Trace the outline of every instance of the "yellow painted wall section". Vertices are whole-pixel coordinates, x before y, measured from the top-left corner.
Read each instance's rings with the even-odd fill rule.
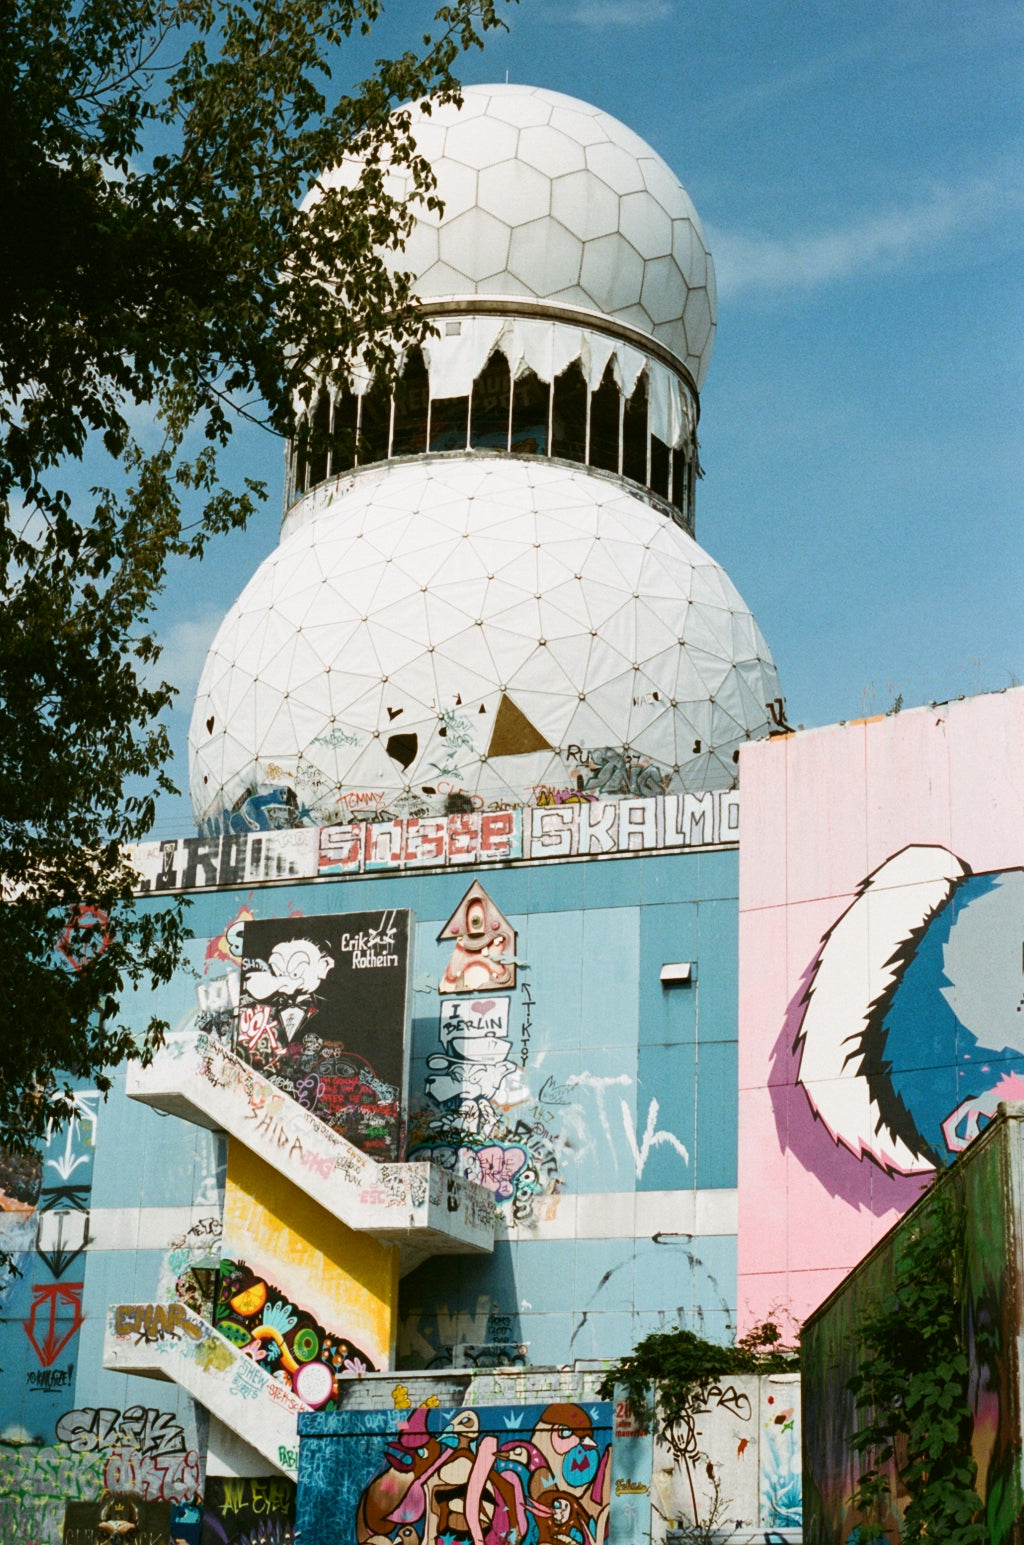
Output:
[[[292,1300],[293,1304],[311,1313],[325,1328],[363,1347],[380,1371],[392,1366],[398,1297],[399,1250],[396,1246],[383,1244],[339,1222],[273,1168],[239,1143],[229,1142],[224,1218],[223,1255],[246,1265]]]

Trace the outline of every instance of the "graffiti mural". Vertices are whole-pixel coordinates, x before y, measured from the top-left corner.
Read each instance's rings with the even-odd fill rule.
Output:
[[[925,1172],[948,1163],[993,1118],[999,1101],[1024,1098],[1024,983],[1020,964],[1024,927],[1024,869],[977,876],[945,847],[911,846],[894,855],[863,881],[856,897],[823,940],[808,986],[797,1041],[800,1083],[816,1113],[836,1141],[887,1170],[905,1174]],[[848,985],[861,966],[863,989],[857,996]]]
[[[585,1545],[607,1545],[612,1494],[611,1405],[606,1403],[565,1403],[451,1409],[428,1403],[409,1411],[359,1412],[332,1419],[317,1441],[317,1417],[302,1417],[298,1527],[304,1545],[325,1545],[328,1540],[354,1545],[375,1545],[382,1539],[429,1545]]]
[[[146,1502],[191,1501],[199,1494],[200,1470],[198,1451],[187,1439],[179,1418],[174,1413],[135,1405],[124,1410],[92,1407],[66,1411],[56,1423],[56,1438],[72,1455],[99,1456],[102,1463],[102,1485],[109,1493],[129,1493]]]
[[[253,788],[247,789],[231,806],[205,818],[201,825],[203,835],[208,836],[246,834],[250,832],[270,832],[312,824],[312,815],[291,787],[281,786],[260,792]]]
[[[672,782],[672,769],[660,766],[649,757],[615,746],[592,748],[568,746],[566,754],[571,771],[575,771],[580,791],[599,797],[617,796],[648,797],[663,794]],[[700,754],[700,742],[695,742],[693,754]]]
[[[347,802],[358,819],[325,826],[246,831],[141,844],[130,850],[140,893],[209,889],[227,885],[254,885],[264,881],[411,869],[449,868],[483,863],[528,861],[582,854],[646,852],[736,843],[739,835],[739,793],[734,789],[682,794],[662,794],[659,771],[638,761],[627,766],[622,753],[616,751],[611,771],[627,788],[604,800],[591,790],[534,788],[535,804],[511,807],[474,808],[442,816],[363,808],[377,797],[353,793]],[[579,778],[611,775],[607,769],[587,766],[594,753],[575,748],[582,758]]]
[[[158,1297],[179,1300],[205,1319],[212,1320],[217,1266],[220,1260],[223,1225],[219,1214],[197,1218],[181,1235],[172,1236],[160,1273]]]
[[[23,1322],[26,1336],[43,1368],[50,1369],[83,1324],[82,1303],[83,1283],[47,1282],[33,1286],[31,1310],[28,1319]]]
[[[775,1531],[786,1530],[798,1535],[801,1528],[801,1448],[799,1375],[744,1375],[694,1388],[681,1420],[655,1441],[651,1485],[651,1539],[659,1545],[669,1529],[681,1529],[686,1537],[743,1542],[771,1540]],[[616,1402],[616,1442],[622,1425],[632,1421],[625,1401]]]
[[[861,1422],[847,1383],[858,1370],[862,1324],[892,1290],[900,1257],[911,1237],[926,1231],[929,1217],[944,1195],[961,1198],[963,1241],[962,1333],[969,1364],[968,1402],[971,1412],[970,1450],[977,1465],[974,1487],[981,1501],[984,1538],[992,1545],[1009,1545],[1019,1539],[1024,1500],[1020,1479],[1022,1439],[1017,1395],[1020,1306],[1012,1240],[1018,1226],[1007,1174],[1019,1164],[1023,1138],[1019,1116],[992,1129],[966,1154],[955,1175],[941,1178],[906,1221],[891,1231],[806,1325],[802,1353],[806,1431],[805,1539],[812,1541],[866,1542],[879,1528],[858,1513],[852,1501],[858,1477],[858,1459],[848,1440]],[[889,1462],[889,1494],[881,1500],[880,1521],[887,1539],[899,1540],[908,1496]]]
[[[399,1355],[403,1369],[425,1368],[435,1370],[453,1367],[504,1368],[526,1366],[530,1347],[521,1340],[518,1314],[503,1311],[487,1294],[479,1294],[473,1309],[453,1310],[445,1303],[435,1304],[429,1312],[414,1309],[406,1312],[399,1329]]]
[[[285,1294],[241,1263],[225,1259],[221,1264],[215,1322],[217,1330],[289,1388],[312,1409],[333,1409],[337,1399],[339,1378],[373,1370],[374,1364],[368,1354],[347,1340],[323,1328],[310,1313],[292,1303]]]
[[[6,1432],[0,1439],[0,1539],[14,1541],[60,1541],[67,1502],[75,1500],[91,1501],[99,1496],[103,1488],[103,1456],[97,1453],[87,1456],[74,1454],[65,1443],[47,1444],[32,1440],[25,1429]]]
[[[73,1093],[75,1115],[64,1128],[49,1127],[36,1163],[8,1168],[7,1184],[21,1196],[3,1209],[5,1258],[0,1269],[0,1356],[8,1389],[17,1381],[25,1396],[18,1421],[6,1426],[2,1438],[13,1433],[15,1442],[44,1445],[52,1438],[55,1420],[71,1402],[78,1361],[79,1336],[84,1322],[84,1253],[90,1237],[90,1212],[99,1093],[85,1088]]]
[[[760,1400],[760,1522],[765,1528],[799,1530],[802,1526],[802,1451],[800,1421],[800,1389],[798,1377],[761,1379]]]
[[[447,999],[442,1003],[439,1036],[444,1053],[428,1056],[424,1091],[440,1108],[450,1101],[458,1100],[466,1121],[479,1129],[493,1126],[497,1118],[495,1102],[503,1085],[517,1067],[510,1059],[512,1043],[508,1036],[510,1000],[507,996],[482,999]]]
[[[78,972],[105,952],[110,942],[110,919],[105,911],[90,905],[79,905],[72,909],[71,916],[56,945],[58,951],[72,970]]]
[[[971,1450],[978,1467],[975,1488],[983,1501],[986,1530],[991,1545],[1007,1545],[1018,1537],[1024,1511],[1024,1492],[1021,1485],[1022,1431],[1016,1388],[1019,1383],[1020,1286],[1008,1270],[1020,1221],[1012,1218],[1007,1205],[1007,1153],[1020,1144],[1018,1121],[1004,1127],[1002,1156],[993,1133],[962,1166],[966,1225],[965,1341],[969,1349],[970,1377],[968,1396],[973,1415]]]
[[[521,1068],[510,1059],[512,1040],[497,1031],[508,1024],[508,999],[443,1000],[438,1037],[444,1053],[428,1056],[423,1100],[415,1103],[410,1115],[409,1160],[426,1160],[487,1186],[514,1223],[529,1223],[542,1215],[545,1203],[560,1194],[559,1157],[566,1145],[558,1102],[545,1100],[545,1095],[560,1094],[547,1079],[538,1098],[532,1095]]]
[[[284,1477],[241,1479],[209,1476],[203,1499],[200,1545],[291,1545],[295,1538],[295,1483]]]
[[[378,913],[244,921],[244,954],[238,1010],[236,1053],[318,1118],[375,1159],[397,1159],[400,1155],[402,1110],[407,1082],[407,988],[410,960],[410,913],[394,909]]]
[[[192,1545],[192,1538],[187,1531],[189,1525],[174,1517],[174,1504],[146,1501],[133,1496],[112,1495],[92,1501],[71,1501],[66,1505],[61,1545],[95,1545],[99,1541],[125,1540],[126,1545],[164,1545],[170,1539]]]
[[[1019,765],[1024,732],[1024,693],[1008,692],[773,741],[744,754],[744,795],[748,816],[740,885],[740,1329],[785,1300],[798,1320],[803,1318],[920,1195],[923,1187],[988,1125],[1000,1101],[1024,1097],[1024,834],[1019,817]],[[826,786],[834,796],[808,797]]]
[[[175,1412],[134,1405],[125,1409],[89,1407],[64,1411],[57,1420],[55,1440],[51,1445],[30,1440],[25,1428],[9,1428],[0,1438],[0,1537],[5,1541],[63,1541],[94,1545],[94,1541],[126,1535],[134,1542],[166,1545],[173,1510],[192,1502],[199,1493],[200,1475],[198,1452]],[[104,1522],[132,1522],[128,1508],[134,1509],[136,1532],[98,1527]]]
[[[497,984],[517,985],[516,930],[481,885],[475,880],[437,936],[441,945],[454,944],[442,977],[437,1046],[427,1056],[422,1088],[410,1108],[408,1158],[428,1161],[486,1186],[514,1224],[534,1222],[560,1193],[559,1163],[567,1142],[563,1129],[560,1094],[550,1078],[543,1080],[540,1094],[533,1093],[525,1069],[537,999],[524,980],[518,995],[490,990]],[[518,1034],[521,1052],[520,1061],[513,1056],[513,1037]]]
[[[485,992],[494,988],[514,987],[516,980],[516,935],[508,921],[498,909],[478,881],[474,881],[439,936],[440,943],[453,937],[455,944],[440,984],[441,993]]]

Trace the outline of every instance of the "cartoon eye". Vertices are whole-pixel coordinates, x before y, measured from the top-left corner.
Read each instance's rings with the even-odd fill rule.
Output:
[[[557,1429],[557,1435],[564,1440],[574,1436],[573,1429],[566,1427],[561,1427]]]
[[[416,1452],[421,1459],[424,1459],[428,1457],[428,1449],[425,1447],[419,1447]]]

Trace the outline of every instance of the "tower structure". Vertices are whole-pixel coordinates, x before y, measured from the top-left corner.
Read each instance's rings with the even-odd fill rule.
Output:
[[[609,797],[726,788],[734,784],[739,745],[768,731],[779,681],[754,619],[724,572],[694,539],[699,395],[715,332],[715,275],[700,220],[678,178],[637,135],[602,111],[555,92],[518,86],[467,87],[463,102],[414,114],[416,146],[431,161],[444,214],[421,209],[396,265],[410,271],[432,334],[406,357],[395,393],[356,371],[347,391],[317,390],[290,452],[283,536],[224,620],[205,663],[190,730],[191,792],[196,821],[209,835],[251,824],[323,826],[346,818],[354,803],[382,818],[523,805],[566,791]],[[323,181],[358,175],[345,162]]]
[[[0,1173],[17,1206],[0,1232],[22,1275],[0,1284],[0,1363],[12,1370],[0,1420],[0,1535],[77,1545],[113,1521],[197,1544],[301,1533],[304,1541],[585,1539],[604,1545],[662,1540],[666,1518],[699,1516],[704,1465],[682,1472],[597,1395],[602,1369],[651,1332],[678,1324],[729,1342],[738,1316],[737,760],[742,744],[768,731],[779,684],[763,638],[725,573],[694,540],[699,398],[716,322],[713,270],[698,217],[673,173],[635,134],[596,109],[549,91],[496,85],[413,120],[445,212],[421,210],[396,265],[409,270],[431,329],[390,390],[357,369],[341,391],[317,379],[289,454],[282,538],[224,620],[203,669],[190,735],[190,784],[199,834],[135,849],[140,912],[191,893],[189,966],[125,1006],[140,1031],[155,1012],[171,1029],[151,1066],[116,1069],[110,1106],[79,1089],[80,1120],[55,1137],[33,1174]],[[799,1440],[787,1391],[751,1388],[731,1404],[729,1504],[763,1535],[799,1515]],[[750,1092],[753,1126],[769,1107],[761,1086]]]

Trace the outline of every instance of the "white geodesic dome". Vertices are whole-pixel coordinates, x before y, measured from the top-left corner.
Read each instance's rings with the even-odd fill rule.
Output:
[[[256,791],[293,790],[290,818],[320,825],[362,814],[442,812],[453,793],[500,805],[536,803],[540,789],[584,788],[603,795],[728,787],[736,780],[734,754],[743,740],[766,733],[779,682],[766,643],[727,575],[682,529],[613,481],[557,463],[467,458],[395,465],[357,475],[293,511],[291,532],[264,562],[225,619],[209,652],[196,698],[190,733],[191,793],[197,822],[213,830]]]
[[[415,275],[414,292],[425,300],[481,295],[529,297],[576,307],[622,321],[660,341],[688,367],[699,389],[706,372],[715,330],[716,300],[714,271],[703,228],[689,196],[665,161],[632,130],[597,108],[562,93],[519,85],[465,86],[462,105],[433,105],[429,117],[419,108],[411,109],[416,146],[432,166],[445,212],[440,218],[420,205],[408,244],[390,261]],[[344,161],[321,178],[326,187],[351,183],[359,168]],[[399,171],[389,178],[389,191],[402,197],[409,179]]]

